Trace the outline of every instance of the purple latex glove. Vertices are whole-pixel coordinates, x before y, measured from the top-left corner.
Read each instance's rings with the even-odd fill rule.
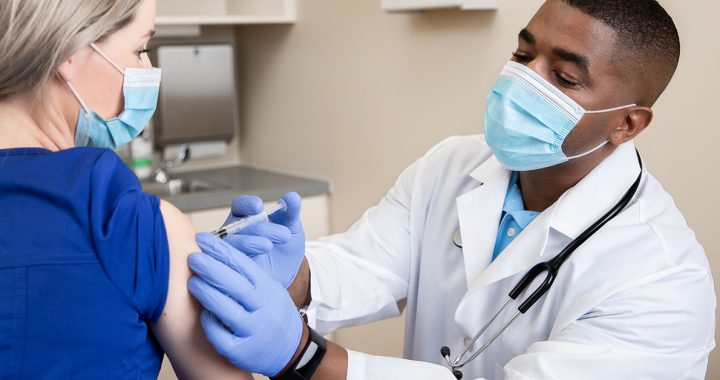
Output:
[[[188,288],[193,295],[205,308],[201,315],[201,322],[207,338],[217,351],[234,365],[242,369],[272,377],[286,367],[296,352],[302,338],[303,322],[285,288],[252,260],[224,241],[208,234],[198,234],[197,241],[204,253],[192,254],[188,259],[188,264],[195,274],[188,282]]]
[[[303,199],[296,193],[287,193],[282,198],[287,206],[287,210],[274,213],[269,218],[269,222],[263,222],[257,223],[226,237],[225,241],[245,253],[262,268],[286,288],[290,286],[294,280],[303,261],[305,252],[305,234],[300,218],[301,203]],[[257,197],[244,195],[236,198],[232,203],[232,212],[225,224],[230,223],[240,218],[260,213],[263,208],[263,200]],[[268,254],[258,254],[244,248],[248,235],[264,237],[270,240],[274,245]]]

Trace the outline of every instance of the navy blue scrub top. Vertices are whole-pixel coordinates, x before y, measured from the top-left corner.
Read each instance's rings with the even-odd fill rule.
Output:
[[[160,318],[167,294],[169,262],[167,237],[157,197],[143,193],[136,177],[114,152],[105,149],[78,148],[56,152],[31,148],[0,150],[0,379],[157,379],[163,353],[147,324]]]

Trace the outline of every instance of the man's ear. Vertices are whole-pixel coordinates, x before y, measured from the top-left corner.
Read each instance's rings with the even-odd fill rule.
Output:
[[[648,107],[637,106],[629,109],[623,123],[614,130],[610,139],[614,145],[621,145],[633,139],[649,126],[653,118],[653,113],[652,109]]]

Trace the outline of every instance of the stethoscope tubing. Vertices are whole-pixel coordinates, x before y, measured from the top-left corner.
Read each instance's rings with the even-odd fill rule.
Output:
[[[637,193],[641,183],[644,172],[642,159],[638,151],[636,151],[640,167],[640,173],[635,181],[626,192],[618,203],[571,242],[559,253],[551,259],[536,265],[530,269],[510,292],[509,297],[488,322],[484,324],[478,332],[465,347],[462,353],[452,361],[450,357],[450,349],[446,346],[442,347],[441,354],[457,379],[462,379],[462,374],[459,370],[475,359],[491,345],[520,315],[524,314],[548,292],[555,280],[561,267],[579,247],[609,222],[621,213],[630,203]],[[467,359],[463,359],[479,339],[498,318],[511,302],[523,294],[534,280],[544,272],[547,273],[545,279],[533,293],[518,306],[518,311],[485,343]]]

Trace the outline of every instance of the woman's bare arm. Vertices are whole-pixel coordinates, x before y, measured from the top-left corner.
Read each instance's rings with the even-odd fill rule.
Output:
[[[168,356],[178,377],[182,379],[253,379],[250,375],[238,369],[217,353],[206,339],[200,323],[200,312],[202,308],[189,293],[187,289],[187,282],[192,274],[187,265],[187,257],[192,253],[200,251],[195,241],[195,231],[188,218],[176,208],[167,202],[161,201],[161,207],[168,238],[170,258],[170,269],[167,299],[161,318],[151,326],[155,335]]]

